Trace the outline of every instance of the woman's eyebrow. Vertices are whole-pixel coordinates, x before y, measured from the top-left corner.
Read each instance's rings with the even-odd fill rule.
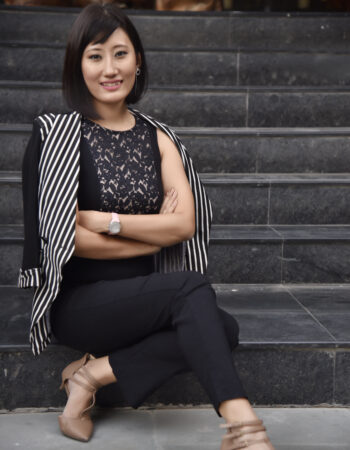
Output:
[[[87,51],[92,50],[97,51],[102,50],[100,46],[99,48],[99,44],[97,44],[90,46],[87,50]],[[128,48],[128,45],[124,44],[117,44],[111,48],[114,48],[112,49],[120,47],[127,48]]]

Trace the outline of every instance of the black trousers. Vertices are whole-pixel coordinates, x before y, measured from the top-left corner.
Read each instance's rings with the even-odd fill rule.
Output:
[[[215,292],[205,275],[192,271],[162,274],[158,273],[121,280],[102,281],[80,285],[66,285],[62,282],[62,289],[52,305],[50,313],[52,332],[59,342],[72,348],[98,356],[108,355],[110,365],[117,379],[118,388],[129,406],[137,408],[148,395],[175,374],[188,371],[193,371],[206,391],[219,417],[221,417],[218,407],[222,401],[247,396],[237,374],[231,352],[237,346],[239,329],[236,320],[217,305]]]

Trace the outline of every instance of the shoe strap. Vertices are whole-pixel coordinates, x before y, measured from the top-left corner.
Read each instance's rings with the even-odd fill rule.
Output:
[[[222,428],[233,428],[231,429],[240,428],[246,426],[258,426],[263,424],[263,421],[259,419],[256,419],[258,420],[236,422],[230,423],[220,424],[219,427]]]
[[[82,375],[96,390],[101,388],[103,386],[90,372],[86,367],[87,366],[82,366],[79,370],[79,375]]]
[[[261,438],[263,439],[251,440],[247,440],[243,441],[237,445],[233,447],[232,447],[228,450],[239,450],[244,448],[248,448],[250,446],[260,443],[269,443],[269,439],[267,438]]]
[[[85,366],[81,366],[76,372],[74,372],[73,376],[68,379],[84,388],[90,392],[94,392],[98,389],[102,387],[102,384],[97,381],[91,374]],[[86,379],[89,383],[85,383],[85,382],[78,379],[72,377],[76,374]]]
[[[241,437],[247,434],[250,434],[263,431],[267,431],[266,430],[265,426],[261,425],[261,426],[252,427],[251,429],[242,431],[238,431],[230,433],[229,430],[226,435],[223,436],[223,439],[233,439]]]

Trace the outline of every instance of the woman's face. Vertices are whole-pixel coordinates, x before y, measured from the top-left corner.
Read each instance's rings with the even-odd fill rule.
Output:
[[[94,104],[111,104],[124,102],[133,87],[135,80],[135,74],[139,64],[133,45],[125,31],[119,27],[109,36],[108,40],[101,44],[90,43],[84,50],[81,63],[82,73],[87,87],[94,99]]]

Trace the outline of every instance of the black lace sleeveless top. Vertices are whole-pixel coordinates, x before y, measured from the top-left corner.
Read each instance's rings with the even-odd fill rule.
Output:
[[[135,115],[135,126],[129,130],[123,131],[116,131],[105,128],[84,117],[81,123],[80,164],[78,203],[80,210],[95,210],[109,212],[117,212],[123,214],[153,214],[159,212],[163,198],[163,191],[161,179],[160,156],[157,140],[156,129],[139,117]],[[73,256],[63,268],[63,283],[92,282],[103,280],[118,279],[148,274],[154,271],[153,254],[134,258],[110,260],[102,260],[82,258]]]

